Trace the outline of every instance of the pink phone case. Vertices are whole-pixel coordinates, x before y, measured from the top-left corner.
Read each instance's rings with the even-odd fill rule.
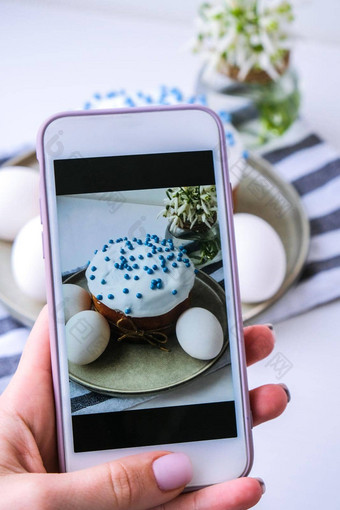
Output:
[[[235,244],[232,199],[227,160],[224,128],[218,115],[208,108],[198,105],[183,105],[178,106],[164,106],[107,110],[80,111],[62,112],[47,119],[41,127],[37,136],[37,156],[40,167],[40,192],[41,212],[43,227],[43,244],[46,273],[46,284],[47,300],[49,307],[51,358],[55,399],[56,417],[59,463],[60,471],[65,472],[65,458],[60,388],[60,377],[58,365],[58,352],[55,311],[53,306],[54,300],[54,294],[51,261],[51,255],[49,229],[49,219],[47,209],[46,182],[45,174],[46,170],[44,152],[44,134],[46,129],[54,120],[65,117],[78,117],[96,115],[111,115],[125,113],[133,115],[142,112],[173,110],[203,110],[214,118],[218,126],[221,149],[222,166],[227,214],[227,224],[229,231],[231,246],[230,254],[233,279],[232,283],[235,297],[236,326],[239,340],[238,345],[240,356],[240,368],[241,390],[244,409],[245,425],[245,436],[248,459],[244,472],[239,476],[246,476],[252,467],[254,456],[252,434],[252,417],[249,400],[246,363],[243,336],[243,329]]]

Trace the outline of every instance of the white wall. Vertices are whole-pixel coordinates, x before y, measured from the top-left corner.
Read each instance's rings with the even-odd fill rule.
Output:
[[[130,16],[157,19],[190,24],[196,14],[198,7],[204,0],[11,0],[12,4],[21,4],[27,2],[40,5],[52,4],[68,6],[70,9],[100,11],[105,11],[113,15],[126,15]],[[339,28],[340,12],[340,0],[291,0],[294,6],[296,17],[295,32],[297,37],[316,41],[340,43],[340,32]]]

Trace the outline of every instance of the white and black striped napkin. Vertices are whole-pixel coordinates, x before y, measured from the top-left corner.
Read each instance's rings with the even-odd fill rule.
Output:
[[[279,321],[340,297],[340,156],[335,150],[317,136],[304,128],[299,122],[298,127],[294,129],[294,138],[289,134],[276,142],[276,146],[261,153],[274,167],[281,176],[293,184],[300,195],[310,221],[311,233],[311,242],[308,257],[299,281],[272,307],[257,319],[261,322],[275,322]],[[21,352],[29,331],[10,316],[0,304],[0,392],[4,389],[16,368]],[[124,399],[117,399],[93,393],[72,382],[72,408],[74,413],[93,412],[104,412],[107,407],[115,405],[120,409],[124,406],[136,405],[143,397],[128,402]],[[217,263],[205,269],[218,281],[221,270]]]

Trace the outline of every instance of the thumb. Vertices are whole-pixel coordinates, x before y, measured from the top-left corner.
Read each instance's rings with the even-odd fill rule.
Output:
[[[91,468],[71,473],[44,475],[44,485],[50,506],[49,508],[66,510],[70,508],[80,510],[106,510],[143,510],[160,505],[175,498],[192,478],[192,468],[190,460],[185,454],[164,452],[150,452],[127,457]]]

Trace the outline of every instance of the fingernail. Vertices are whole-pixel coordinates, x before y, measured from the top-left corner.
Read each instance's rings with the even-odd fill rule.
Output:
[[[158,487],[163,491],[168,491],[185,486],[192,478],[192,467],[191,462],[188,456],[182,453],[174,453],[165,455],[157,459],[152,465],[154,474]]]
[[[291,394],[288,388],[284,383],[280,383],[280,385],[284,390],[287,396],[287,402],[289,403],[291,400]]]
[[[255,478],[259,483],[261,487],[262,493],[263,495],[266,491],[266,486],[263,480],[264,479],[259,478]]]
[[[274,330],[274,328],[273,324],[269,323],[264,324],[266,327],[272,331]]]

